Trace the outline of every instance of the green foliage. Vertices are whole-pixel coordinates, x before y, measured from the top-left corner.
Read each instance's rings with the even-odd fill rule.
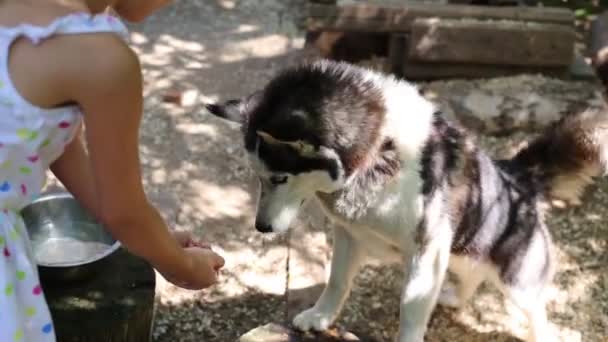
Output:
[[[557,7],[564,7],[569,8],[573,10],[577,19],[584,20],[588,18],[592,15],[600,13],[608,9],[608,0],[541,0],[541,2],[544,6]]]

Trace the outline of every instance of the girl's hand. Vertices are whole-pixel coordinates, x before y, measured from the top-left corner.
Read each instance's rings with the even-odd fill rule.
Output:
[[[209,287],[217,282],[218,274],[219,269],[223,267],[225,262],[223,258],[214,252],[207,248],[189,247],[184,249],[191,265],[191,272],[187,274],[176,274],[170,271],[168,272],[159,271],[168,281],[180,287],[192,290],[197,290]]]
[[[189,232],[183,231],[172,231],[171,233],[181,246],[185,248],[190,247],[197,247],[211,249],[211,245],[210,244],[195,236]]]

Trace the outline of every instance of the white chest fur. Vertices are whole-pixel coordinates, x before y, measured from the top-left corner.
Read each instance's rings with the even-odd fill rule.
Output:
[[[415,168],[401,170],[399,175],[379,193],[372,206],[369,207],[364,215],[355,219],[348,217],[335,208],[334,202],[323,196],[318,198],[325,213],[332,221],[350,234],[355,240],[359,241],[369,256],[387,261],[401,262],[404,250],[413,248],[414,237],[423,210],[422,197],[420,192],[421,182],[420,176]]]

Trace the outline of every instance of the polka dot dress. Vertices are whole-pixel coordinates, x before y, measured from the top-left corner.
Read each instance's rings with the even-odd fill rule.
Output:
[[[114,32],[126,38],[126,27],[113,16],[76,13],[56,19],[48,26],[21,25],[14,27],[0,27],[0,342],[47,342],[56,340],[53,324],[39,279],[31,245],[22,219],[19,214],[20,210],[38,196],[44,184],[49,165],[60,156],[67,144],[73,139],[82,120],[79,108],[75,106],[58,108],[50,110],[39,108],[27,102],[14,87],[7,69],[9,47],[17,38],[24,37],[36,44],[54,35],[105,32]]]

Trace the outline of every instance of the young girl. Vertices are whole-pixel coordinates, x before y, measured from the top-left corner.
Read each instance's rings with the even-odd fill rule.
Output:
[[[49,168],[83,206],[93,213],[129,251],[147,260],[165,277],[177,285],[191,289],[201,289],[216,283],[216,271],[223,266],[223,259],[185,234],[177,235],[170,232],[156,209],[151,206],[143,192],[138,154],[138,132],[142,111],[142,82],[139,60],[123,39],[127,31],[121,22],[103,11],[110,8],[126,20],[138,22],[168,1],[164,0],[0,0],[0,342],[20,341],[35,342],[56,341],[52,322],[37,275],[36,265],[19,211],[37,196],[43,186],[46,172]],[[84,123],[88,155],[77,137],[81,123]]]

